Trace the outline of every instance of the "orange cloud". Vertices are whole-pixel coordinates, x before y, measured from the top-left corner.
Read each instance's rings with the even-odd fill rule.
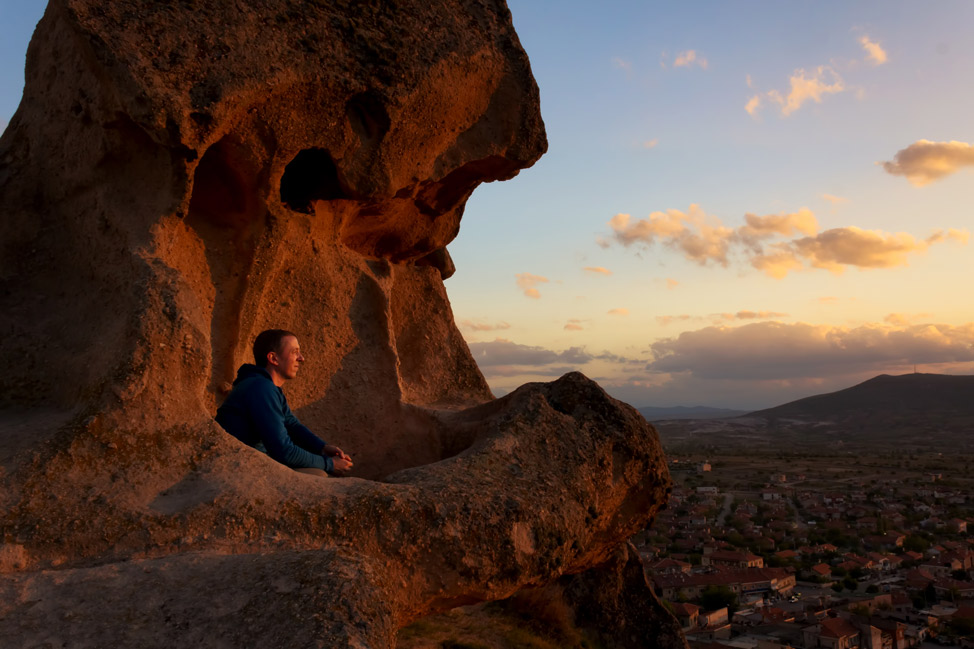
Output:
[[[864,35],[859,40],[859,41],[867,55],[867,60],[876,65],[880,65],[887,62],[887,54],[879,44],[870,40],[869,37]]]
[[[653,372],[689,373],[698,378],[748,380],[792,379],[807,377],[827,377],[851,372],[884,371],[890,366],[974,361],[974,323],[957,326],[934,324],[899,326],[873,324],[850,328],[800,323],[791,324],[769,321],[733,327],[710,327],[681,333],[678,337],[659,340],[651,346],[653,357],[647,368]]]
[[[964,167],[974,166],[974,145],[960,141],[938,142],[919,140],[894,154],[893,160],[881,163],[884,170],[890,174],[903,176],[915,186],[920,187],[955,173]]]
[[[684,314],[678,315],[671,315],[657,316],[656,321],[661,325],[666,326],[675,322],[679,322],[691,320],[695,317],[690,315]]]
[[[501,322],[494,324],[490,324],[475,320],[465,319],[460,321],[459,325],[461,329],[466,329],[472,331],[493,331],[510,329],[511,325],[505,322]]]
[[[847,198],[837,196],[825,193],[820,196],[827,201],[834,205],[843,203],[848,202]]]
[[[535,286],[541,283],[548,283],[549,281],[546,277],[530,274],[532,273],[521,273],[515,275],[517,286],[523,290],[525,296],[534,299],[540,299],[540,293]]]
[[[712,262],[725,266],[728,264],[727,256],[728,242],[734,231],[720,224],[719,220],[707,216],[696,204],[692,204],[687,212],[671,209],[664,212],[653,212],[648,219],[640,219],[632,221],[631,215],[622,213],[616,215],[609,221],[609,225],[613,230],[616,241],[626,246],[638,243],[649,245],[659,239],[663,244],[680,250],[688,258],[702,265]]]
[[[615,308],[606,312],[610,315],[614,315],[625,316],[629,315],[629,310],[625,308]]]
[[[564,327],[565,330],[574,331],[580,331],[584,328],[580,325],[581,321],[576,319],[570,319]]]
[[[666,278],[666,287],[671,290],[675,288],[679,285],[679,281],[676,280],[672,278]]]
[[[600,274],[608,276],[613,275],[612,271],[609,270],[603,267],[584,267],[583,270],[589,272],[596,274]]]
[[[705,70],[708,66],[708,61],[703,57],[698,55],[695,50],[688,50],[684,52],[678,53],[674,62],[674,67],[688,67],[695,63]]]
[[[765,319],[784,317],[788,317],[787,313],[776,312],[772,311],[749,311],[745,310],[734,313],[728,313],[714,314],[714,317],[723,320],[742,320]]]
[[[692,204],[687,212],[671,209],[664,212],[653,212],[648,219],[633,220],[629,214],[618,213],[607,224],[612,228],[614,240],[626,246],[637,244],[648,246],[657,242],[680,251],[686,259],[705,265],[712,262],[727,268],[730,252],[738,252],[755,268],[774,278],[780,279],[807,266],[842,273],[847,265],[862,268],[888,268],[907,264],[907,257],[911,254],[925,251],[930,245],[947,241],[967,244],[970,235],[965,229],[938,230],[925,239],[919,240],[909,234],[865,230],[852,226],[832,229],[817,234],[818,222],[811,210],[802,207],[798,212],[765,215],[745,214],[745,225],[732,229],[725,226],[716,217],[708,216],[696,204]],[[807,236],[767,244],[770,238],[793,236],[800,233]]]
[[[802,69],[795,70],[789,78],[789,90],[786,96],[779,90],[771,90],[764,93],[752,96],[746,104],[745,109],[752,117],[757,117],[759,109],[763,106],[763,97],[771,103],[780,106],[782,116],[787,116],[801,108],[806,102],[811,101],[821,103],[825,95],[840,93],[846,89],[841,76],[830,66],[820,66],[809,71]]]

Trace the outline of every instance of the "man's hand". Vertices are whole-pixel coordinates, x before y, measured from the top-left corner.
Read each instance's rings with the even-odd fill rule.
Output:
[[[326,457],[331,457],[334,472],[342,473],[347,471],[353,467],[352,458],[338,447],[333,445],[325,445],[322,450],[322,455]]]
[[[322,450],[322,455],[326,457],[340,458],[349,462],[351,462],[351,457],[349,456],[337,446],[331,445],[325,445]]]

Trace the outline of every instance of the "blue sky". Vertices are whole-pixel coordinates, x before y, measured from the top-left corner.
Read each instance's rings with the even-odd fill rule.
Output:
[[[665,3],[516,0],[509,4],[539,85],[550,147],[544,159],[512,181],[481,186],[470,200],[458,238],[449,248],[459,270],[447,283],[457,321],[497,395],[528,381],[549,379],[578,368],[633,405],[702,405],[757,408],[852,384],[878,374],[913,370],[970,374],[974,368],[974,321],[968,284],[974,272],[969,239],[974,195],[974,83],[973,3],[965,1],[926,3],[898,1],[789,3],[774,1]],[[0,0],[0,125],[10,119],[22,89],[24,51],[44,3]]]

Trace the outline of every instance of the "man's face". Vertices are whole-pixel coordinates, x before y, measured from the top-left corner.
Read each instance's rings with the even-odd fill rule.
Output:
[[[293,336],[287,336],[282,339],[279,351],[275,353],[277,362],[276,367],[278,373],[286,379],[292,379],[296,377],[301,363],[305,360],[301,353],[297,338]]]

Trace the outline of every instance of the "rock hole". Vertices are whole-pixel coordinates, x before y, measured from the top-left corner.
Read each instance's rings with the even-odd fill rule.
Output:
[[[281,201],[291,210],[309,214],[313,212],[313,200],[334,200],[348,197],[341,184],[337,168],[329,152],[318,147],[300,151],[287,166],[281,180],[280,189]]]
[[[250,150],[232,137],[226,137],[208,149],[201,158],[195,172],[193,190],[186,222],[199,236],[205,247],[205,260],[213,287],[211,321],[211,374],[208,389],[213,396],[220,395],[222,385],[233,378],[237,346],[247,344],[240,340],[242,305],[247,292],[249,274],[255,255],[257,234],[265,228],[266,210],[260,198],[261,188],[268,181]]]

